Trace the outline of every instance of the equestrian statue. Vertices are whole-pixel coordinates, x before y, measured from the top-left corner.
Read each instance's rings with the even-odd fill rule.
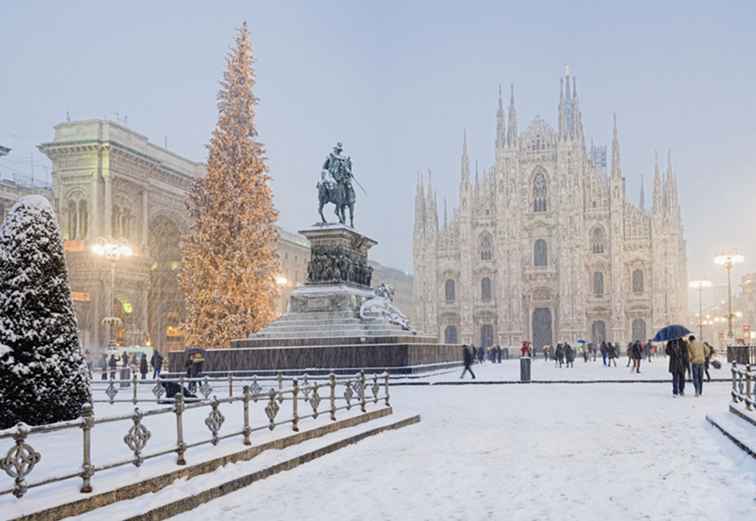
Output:
[[[319,203],[319,213],[323,223],[328,224],[322,210],[326,204],[331,203],[335,204],[335,212],[340,224],[346,224],[346,209],[349,209],[349,226],[354,227],[355,192],[351,181],[357,182],[358,186],[362,187],[353,176],[351,158],[342,154],[344,146],[339,142],[329,154],[322,167],[320,179],[317,184]]]

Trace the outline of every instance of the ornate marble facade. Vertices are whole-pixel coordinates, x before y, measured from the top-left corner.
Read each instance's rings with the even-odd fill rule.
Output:
[[[513,91],[506,111],[499,91],[494,166],[472,177],[466,139],[463,144],[458,208],[449,217],[445,202],[440,223],[437,197],[430,180],[419,179],[416,196],[413,253],[415,276],[415,327],[448,342],[515,345],[528,338],[536,348],[559,341],[594,340],[627,341],[651,336],[658,327],[685,319],[687,307],[686,249],[676,182],[670,158],[664,174],[656,161],[651,208],[646,209],[643,187],[638,206],[628,199],[621,167],[619,137],[615,119],[610,172],[606,167],[606,149],[592,146],[587,150],[575,78],[567,72],[561,80],[557,130],[537,116],[522,135],[519,131]]]

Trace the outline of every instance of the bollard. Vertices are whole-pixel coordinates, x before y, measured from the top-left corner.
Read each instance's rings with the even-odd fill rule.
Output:
[[[520,382],[530,382],[531,378],[531,357],[521,357],[520,360]]]
[[[83,437],[83,457],[82,472],[81,476],[83,481],[80,492],[84,493],[88,493],[92,492],[91,479],[94,473],[94,467],[92,464],[91,451],[91,432],[95,424],[93,408],[90,403],[85,403],[82,408],[82,415],[83,421],[82,425]]]
[[[177,452],[178,456],[177,461],[177,465],[186,465],[186,461],[184,455],[186,451],[186,446],[183,437],[183,422],[182,417],[184,410],[184,404],[183,387],[178,395],[175,396],[175,406],[174,411],[176,415],[177,429]]]
[[[745,376],[746,380],[746,393],[745,391],[746,398],[745,402],[746,404],[746,409],[750,411],[753,410],[753,406],[751,404],[752,398],[753,400],[752,393],[752,386],[751,371],[752,367],[750,364],[746,364],[745,369],[746,367],[746,372]]]
[[[364,414],[366,411],[366,391],[365,393],[366,385],[366,381],[365,374],[363,370],[361,370],[360,373],[359,383],[360,387],[360,404],[361,410]]]
[[[281,371],[278,371],[277,376],[279,392],[283,387],[283,375]]]
[[[732,388],[731,395],[733,403],[737,403],[737,379],[736,362],[732,362],[731,372],[732,376]]]
[[[330,395],[330,416],[332,421],[336,421],[336,407],[335,403],[336,381],[336,377],[334,373],[330,373],[329,377]]]
[[[229,393],[229,397],[233,397],[233,375],[229,373],[228,377]]]
[[[250,388],[247,384],[243,388],[243,397],[244,419],[244,423],[243,434],[244,438],[243,443],[248,446],[251,445],[251,441],[250,437],[251,435],[250,406],[251,394]]]
[[[138,401],[138,390],[137,392],[138,384],[138,378],[136,373],[133,373],[132,378],[133,389],[132,400],[134,405],[136,405]]]
[[[299,421],[298,412],[299,390],[299,385],[297,379],[294,379],[293,382],[292,401],[293,407],[292,430],[298,433],[299,429],[298,422]]]
[[[385,404],[387,407],[390,406],[389,387],[389,373],[386,371],[383,376],[384,376],[385,396]]]

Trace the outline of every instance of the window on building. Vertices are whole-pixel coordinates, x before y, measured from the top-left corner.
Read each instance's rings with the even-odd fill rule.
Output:
[[[86,200],[80,200],[78,205],[79,207],[79,214],[78,218],[79,224],[79,228],[78,239],[83,240],[87,238],[88,232],[88,208]]]
[[[593,279],[593,291],[595,296],[600,297],[604,295],[604,276],[603,272],[594,272]]]
[[[534,255],[533,253],[534,266],[539,267],[544,267],[548,265],[548,256],[547,245],[546,241],[542,239],[537,239],[534,244]]]
[[[599,226],[595,227],[591,234],[591,249],[594,254],[603,254],[606,250],[606,235],[603,228]]]
[[[488,347],[493,345],[493,340],[494,334],[493,329],[493,325],[489,324],[485,324],[481,326],[481,332],[480,345],[483,347]]]
[[[452,279],[447,279],[445,285],[445,297],[447,303],[453,303],[455,300],[455,281]]]
[[[481,300],[484,302],[488,302],[492,300],[492,287],[491,278],[486,277],[481,280]]]
[[[458,343],[457,327],[452,325],[445,327],[444,334],[445,343],[450,344],[454,344]]]
[[[493,242],[490,234],[484,233],[480,239],[480,256],[481,260],[487,261],[493,259]]]
[[[634,293],[643,293],[644,289],[644,275],[642,270],[637,269],[632,272],[632,287]]]
[[[547,209],[547,188],[546,177],[542,172],[538,172],[533,179],[533,212],[545,212]]]
[[[74,240],[78,238],[78,216],[77,205],[76,201],[69,200],[67,207],[67,215],[68,239]]]

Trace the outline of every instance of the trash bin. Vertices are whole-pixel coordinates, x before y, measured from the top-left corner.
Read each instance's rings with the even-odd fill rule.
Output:
[[[521,357],[520,360],[520,382],[530,382],[531,378],[531,357]]]

